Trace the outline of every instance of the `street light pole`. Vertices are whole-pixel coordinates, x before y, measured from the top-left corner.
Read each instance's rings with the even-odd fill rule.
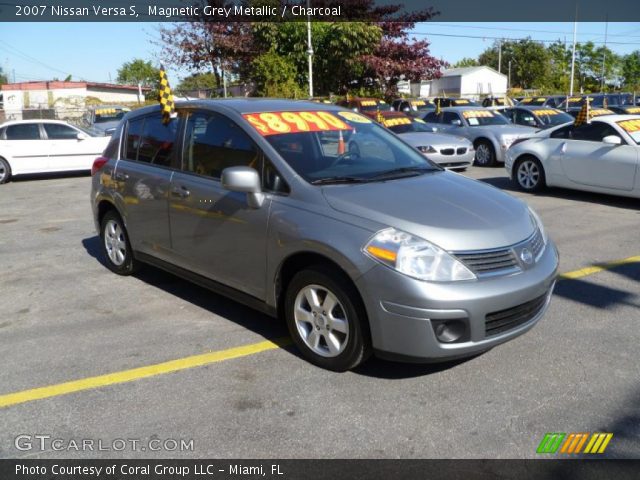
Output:
[[[572,57],[571,65],[570,84],[570,91],[569,96],[573,96],[574,79],[575,67],[576,41],[577,29],[578,4],[576,0],[576,12],[574,22],[573,40]],[[568,106],[568,101],[567,104]]]
[[[312,64],[313,50],[311,40],[311,29],[310,14],[308,13],[307,30],[307,41],[308,47],[307,51],[308,59],[308,73],[309,93],[309,97],[312,98],[313,96],[313,68]],[[307,0],[307,13],[310,12],[310,0]]]

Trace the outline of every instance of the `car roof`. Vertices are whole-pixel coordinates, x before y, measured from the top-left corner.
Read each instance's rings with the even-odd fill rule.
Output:
[[[528,110],[552,110],[565,111],[554,107],[538,105],[531,105],[523,104],[521,105],[516,105],[512,107],[507,107],[510,108],[518,108]]]
[[[176,101],[176,108],[200,108],[207,109],[208,107],[219,106],[223,107],[241,114],[284,111],[297,111],[342,110],[342,108],[336,105],[315,102],[307,100],[292,100],[265,98],[243,98],[212,99],[180,101]],[[159,103],[133,111],[128,114],[129,118],[153,112],[160,109]]]
[[[633,115],[617,114],[612,115],[603,115],[594,117],[590,120],[603,120],[608,123],[612,123],[620,121],[633,120],[640,120],[640,115]]]
[[[28,119],[26,120],[10,120],[0,124],[0,128],[12,125],[23,124],[38,123],[42,123],[59,124],[73,126],[65,121],[60,120],[46,119]]]

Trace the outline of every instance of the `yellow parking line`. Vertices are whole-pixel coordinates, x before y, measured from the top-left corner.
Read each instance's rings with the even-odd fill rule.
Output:
[[[206,365],[284,347],[292,343],[287,337],[270,341],[265,341],[219,351],[196,355],[156,364],[87,378],[8,394],[0,396],[0,408],[6,407],[35,400],[43,399],[95,388],[122,383]]]
[[[270,350],[281,348],[291,344],[291,340],[287,337],[270,341],[264,341],[224,350],[186,357],[161,363],[63,383],[6,394],[0,396],[0,408],[6,407],[36,400],[44,399],[96,388],[123,383],[215,363],[223,361],[247,356]],[[574,280],[588,276],[623,265],[634,263],[640,263],[640,256],[633,256],[627,258],[600,264],[569,272],[559,275],[558,280]]]
[[[585,277],[620,266],[635,263],[640,263],[640,256],[627,257],[627,258],[599,264],[573,271],[562,274],[559,275],[558,280],[573,280]]]

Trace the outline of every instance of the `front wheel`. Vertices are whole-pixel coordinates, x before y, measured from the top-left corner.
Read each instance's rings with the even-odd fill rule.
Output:
[[[139,264],[134,258],[126,230],[123,222],[120,216],[114,210],[110,210],[104,216],[101,223],[101,247],[106,262],[106,266],[112,271],[120,275],[129,275],[135,272],[139,268]]]
[[[534,192],[542,190],[545,186],[545,176],[543,168],[539,160],[536,158],[528,156],[519,161],[516,166],[515,173],[515,179],[518,185],[523,191]]]
[[[484,140],[480,140],[475,146],[476,152],[475,157],[475,161],[476,165],[484,167],[488,167],[496,165],[496,157],[494,148],[492,144],[488,141]]]
[[[9,164],[4,158],[0,157],[0,184],[2,184],[6,183],[10,180],[11,176],[11,168]]]
[[[289,284],[285,298],[285,314],[288,327],[294,342],[304,357],[315,365],[334,371],[344,371],[354,368],[368,358],[371,350],[365,310],[357,291],[348,279],[331,269],[318,266],[297,272]]]

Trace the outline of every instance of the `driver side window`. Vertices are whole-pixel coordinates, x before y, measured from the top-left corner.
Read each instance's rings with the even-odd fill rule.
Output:
[[[460,118],[458,114],[454,112],[444,112],[443,117],[443,123],[446,124],[461,124],[461,122]]]
[[[601,122],[593,121],[592,123],[580,125],[580,126],[573,129],[571,137],[574,140],[600,142],[607,136],[612,135],[620,137],[620,135],[608,124]]]

